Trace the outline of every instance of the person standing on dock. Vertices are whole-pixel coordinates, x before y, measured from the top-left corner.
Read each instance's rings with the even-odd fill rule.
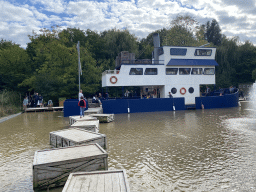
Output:
[[[86,107],[86,103],[83,96],[81,96],[79,103],[78,101],[78,105],[80,108],[80,117],[81,119],[83,115],[84,117],[84,111]]]
[[[38,93],[35,93],[33,97],[33,107],[37,107],[38,101]]]
[[[43,107],[43,96],[42,98],[41,94],[39,94],[38,99],[38,103],[39,107]]]
[[[25,111],[28,105],[28,97],[26,96],[23,101],[23,108]]]
[[[82,92],[82,91],[81,89],[78,96],[79,102],[81,99],[81,97],[85,97],[84,96]]]

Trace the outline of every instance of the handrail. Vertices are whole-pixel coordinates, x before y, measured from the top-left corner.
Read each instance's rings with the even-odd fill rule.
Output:
[[[119,74],[120,70],[106,70],[102,73],[103,75],[108,74]]]
[[[143,59],[137,59],[133,60],[121,60],[121,65],[124,64],[162,64],[160,65],[164,64],[164,60],[159,60]]]

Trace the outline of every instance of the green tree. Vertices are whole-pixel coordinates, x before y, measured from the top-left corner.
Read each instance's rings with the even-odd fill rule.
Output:
[[[217,21],[218,20],[213,19],[210,23],[210,21],[207,22],[206,27],[206,34],[205,34],[208,41],[208,42],[212,42],[213,44],[218,46],[221,45],[222,37],[221,30],[219,25]]]
[[[252,43],[248,41],[246,41],[246,42],[238,47],[238,61],[236,65],[235,66],[236,71],[236,75],[234,80],[236,80],[236,82],[243,83],[254,82],[254,80],[252,76],[252,72],[256,67],[256,49]]]
[[[131,53],[135,53],[137,56],[138,50],[138,42],[136,37],[130,33],[127,29],[123,30],[112,29],[112,30],[105,31],[102,33],[102,37],[103,37],[106,43],[106,55],[105,59],[111,59],[113,62],[115,59],[121,51],[128,51]],[[114,66],[114,61],[111,67],[112,69]]]
[[[18,45],[9,41],[7,41],[1,40],[0,45],[0,90],[6,89],[7,90],[12,90],[16,91],[21,92],[25,91],[26,89],[18,87],[18,84],[22,82],[26,77],[30,75],[31,71],[31,67],[30,65],[29,58],[25,50]]]
[[[171,27],[166,34],[165,44],[171,46],[197,46],[200,44],[199,43],[198,39],[201,37],[197,36],[199,37],[196,36],[201,34],[199,32],[199,25],[198,21],[194,18],[190,16],[186,15],[184,16],[178,15],[171,23]]]
[[[236,79],[236,70],[235,66],[237,65],[238,61],[238,46],[237,44],[238,40],[237,36],[236,38],[229,39],[225,37],[224,36],[221,46],[217,47],[216,60],[219,65],[216,69],[216,84],[219,86],[223,87],[227,87],[231,85],[236,84],[237,80]]]
[[[49,99],[57,101],[59,97],[73,98],[77,98],[78,88],[78,56],[75,43],[68,43],[67,38],[56,38],[56,35],[51,35],[51,32],[48,33],[31,37],[31,42],[28,46],[28,53],[35,68],[33,75],[29,78],[25,79],[21,85],[21,86],[25,85],[30,87],[30,90],[34,90],[42,94],[46,100]],[[80,55],[83,72],[81,79],[81,87],[84,91],[85,95],[88,94],[92,94],[96,92],[100,83],[100,74],[102,69],[96,66],[96,61],[92,57],[89,51],[85,48],[86,44],[80,47]]]

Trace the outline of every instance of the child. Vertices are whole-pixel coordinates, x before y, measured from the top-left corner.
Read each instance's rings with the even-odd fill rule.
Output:
[[[83,115],[84,117],[84,110],[86,107],[86,103],[83,96],[81,96],[81,98],[79,99],[82,99],[78,102],[78,106],[80,106],[80,117],[81,119]]]

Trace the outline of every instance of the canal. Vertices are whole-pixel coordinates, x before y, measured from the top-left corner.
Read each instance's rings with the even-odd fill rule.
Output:
[[[126,171],[131,191],[135,192],[150,191],[226,191],[256,191],[256,112],[251,103],[242,103],[242,107],[222,109],[200,110],[126,114],[115,114],[115,122],[100,124],[100,133],[106,134],[107,138],[108,165],[110,169],[125,169]],[[33,191],[32,176],[32,164],[35,151],[50,148],[49,141],[49,132],[62,129],[68,127],[68,118],[64,118],[62,112],[43,112],[39,113],[25,113],[0,124],[1,141],[0,148],[0,191]],[[49,190],[56,192],[63,188],[57,188]]]

